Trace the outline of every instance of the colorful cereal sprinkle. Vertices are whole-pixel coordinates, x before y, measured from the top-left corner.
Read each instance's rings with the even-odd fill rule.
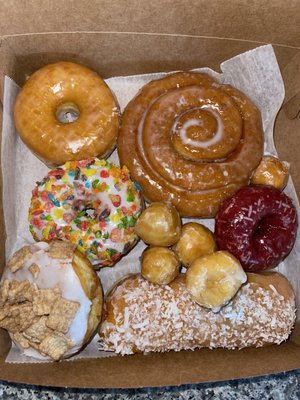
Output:
[[[86,160],[66,162],[63,166],[51,170],[43,180],[37,183],[32,192],[31,204],[29,210],[29,229],[35,240],[50,240],[57,238],[77,244],[78,248],[91,262],[95,267],[112,266],[120,259],[122,255],[128,252],[138,239],[134,232],[134,226],[142,210],[143,204],[140,187],[130,180],[129,172],[126,167],[121,168],[107,161],[95,158]]]

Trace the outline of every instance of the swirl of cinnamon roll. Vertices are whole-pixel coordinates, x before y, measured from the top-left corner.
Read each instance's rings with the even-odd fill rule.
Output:
[[[263,133],[260,113],[256,106],[242,93],[229,85],[219,84],[207,74],[191,72],[178,72],[146,84],[125,109],[118,141],[118,152],[121,163],[129,168],[132,178],[142,187],[146,200],[170,202],[176,207],[182,217],[213,217],[217,212],[222,201],[248,183],[254,169],[258,166],[263,154]]]

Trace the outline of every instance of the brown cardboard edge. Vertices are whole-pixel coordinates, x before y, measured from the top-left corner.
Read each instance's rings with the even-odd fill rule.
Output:
[[[0,380],[13,383],[51,387],[92,388],[139,388],[177,386],[194,384],[218,382],[258,377],[296,370],[300,368],[300,322],[298,322],[289,340],[281,345],[274,345],[261,348],[247,348],[242,350],[208,349],[201,349],[193,351],[187,351],[163,353],[153,353],[146,355],[120,356],[98,359],[84,359],[63,361],[58,363],[42,363],[28,364],[6,363],[5,358],[8,350],[0,356]]]
[[[12,34],[59,31],[66,30],[95,31],[100,28],[105,31],[113,30],[122,31],[130,30],[166,33],[191,34],[224,37],[233,37],[239,40],[251,38],[256,41],[275,42],[283,42],[287,45],[299,45],[299,37],[297,30],[292,28],[299,26],[299,15],[296,2],[290,2],[288,6],[281,0],[276,0],[264,3],[260,1],[252,2],[250,7],[246,1],[238,0],[229,2],[225,0],[191,0],[187,2],[170,0],[132,0],[128,2],[113,0],[89,0],[88,8],[84,2],[77,0],[72,1],[72,5],[65,1],[53,0],[46,7],[41,4],[37,9],[35,0],[27,0],[22,3],[22,20],[20,16],[20,0],[12,0],[4,2],[0,10],[0,32],[7,35]],[[168,17],[168,23],[166,23],[166,13]],[[132,21],[134,15],[134,24]]]
[[[83,388],[133,388],[179,386],[185,384],[194,384],[212,382],[217,382],[256,377],[299,369],[300,364],[300,346],[290,339],[289,341],[278,346],[275,345],[257,349],[251,348],[236,351],[220,349],[215,350],[203,349],[192,351],[187,351],[164,353],[154,353],[146,355],[120,356],[102,359],[79,360],[40,364],[11,364],[5,363],[3,355],[0,359],[0,379],[4,381],[21,383],[41,386]],[[296,329],[300,331],[299,323]],[[213,368],[206,368],[209,364]]]

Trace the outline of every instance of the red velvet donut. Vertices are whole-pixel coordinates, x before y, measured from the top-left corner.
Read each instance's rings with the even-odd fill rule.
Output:
[[[216,240],[218,245],[221,250],[227,250],[239,259],[245,271],[259,271],[274,268],[292,249],[296,236],[298,223],[296,210],[290,198],[282,192],[271,187],[256,185],[243,187],[231,197],[224,201],[216,217],[215,232]]]

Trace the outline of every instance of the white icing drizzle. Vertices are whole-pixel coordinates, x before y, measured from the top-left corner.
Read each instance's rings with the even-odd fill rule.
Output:
[[[37,285],[39,289],[54,288],[60,288],[62,297],[68,300],[79,302],[80,306],[74,318],[66,335],[73,341],[74,346],[63,355],[69,356],[77,352],[82,347],[84,338],[87,331],[87,322],[92,303],[86,295],[83,289],[80,281],[73,268],[71,259],[61,260],[50,258],[45,251],[49,246],[46,242],[40,242],[31,246],[33,253],[32,257],[25,263],[21,269],[13,273],[9,268],[5,268],[0,284],[6,279],[11,281],[14,280],[21,282],[26,280]],[[51,360],[51,358],[42,355],[32,348],[21,349],[25,355],[46,360]],[[33,263],[37,264],[41,270],[35,279],[29,270],[29,268]]]
[[[148,179],[150,183],[155,186],[159,180],[164,178],[154,169],[146,156],[144,149],[143,143],[142,138],[143,140],[143,135],[144,123],[147,116],[148,112],[151,107],[162,95],[153,100],[146,109],[138,125],[137,132],[137,145],[139,152],[142,157],[143,161],[151,171],[151,173],[156,180],[157,181],[153,180],[149,175]],[[197,190],[193,190],[193,194],[202,194],[204,189],[207,194],[215,193],[216,188],[208,189],[205,187],[211,184],[209,183],[206,185],[203,181],[202,184],[202,189]],[[177,192],[181,193],[185,193],[186,189],[172,183],[164,179],[165,183],[171,188]],[[143,175],[143,172],[137,167],[138,175]],[[230,175],[226,169],[224,175],[226,178]],[[169,170],[168,173],[172,177],[173,171]],[[220,169],[224,169],[223,168],[222,164],[219,164]],[[231,184],[229,183],[226,187],[230,188]],[[189,176],[190,181],[192,181],[192,176]],[[172,199],[173,194],[170,194]],[[178,171],[175,172],[179,175]],[[205,106],[201,107],[204,108]]]
[[[224,130],[224,126],[219,114],[210,107],[208,106],[203,106],[198,109],[204,109],[212,114],[215,118],[217,122],[217,129],[212,138],[205,141],[200,141],[191,139],[187,135],[187,131],[190,127],[195,126],[203,127],[203,123],[201,119],[192,118],[184,122],[182,126],[179,130],[179,135],[183,144],[192,146],[196,148],[208,148],[216,144],[223,139]],[[174,134],[176,126],[182,114],[175,119],[175,120],[171,129],[172,134]]]

